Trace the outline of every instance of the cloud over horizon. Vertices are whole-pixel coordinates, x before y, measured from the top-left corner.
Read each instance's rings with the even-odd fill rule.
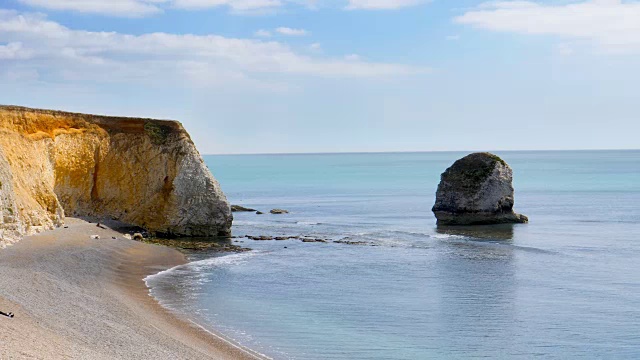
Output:
[[[201,85],[213,85],[230,81],[237,82],[245,81],[259,82],[262,76],[275,77],[276,81],[285,81],[287,76],[330,77],[353,77],[357,78],[399,76],[429,72],[427,68],[416,67],[399,64],[353,61],[299,53],[286,44],[280,42],[207,35],[175,34],[160,32],[137,35],[114,32],[96,32],[71,29],[49,19],[43,14],[21,13],[11,10],[0,10],[0,44],[0,63],[7,73],[17,74],[24,73],[33,78],[35,73],[50,79],[67,81],[136,82],[181,81]]]
[[[352,10],[390,10],[419,5],[425,2],[425,0],[349,0],[349,5],[345,8]]]
[[[60,11],[70,11],[79,13],[96,14],[105,16],[137,18],[156,15],[170,9],[193,10],[199,10],[226,7],[236,14],[251,14],[283,8],[288,5],[296,5],[311,8],[336,5],[340,8],[339,1],[291,0],[112,0],[108,1],[100,0],[16,0],[21,3],[36,8]],[[349,10],[391,10],[420,4],[431,0],[341,0],[344,4],[343,8]]]
[[[501,32],[508,32],[529,35],[549,35],[572,40],[588,40],[605,51],[623,52],[632,51],[640,51],[640,2],[636,1],[606,0],[591,0],[557,5],[528,1],[501,1],[487,2],[455,18],[454,22],[480,29]]]
[[[283,35],[290,36],[304,36],[309,35],[307,31],[303,29],[297,29],[286,27],[278,27],[275,31]]]

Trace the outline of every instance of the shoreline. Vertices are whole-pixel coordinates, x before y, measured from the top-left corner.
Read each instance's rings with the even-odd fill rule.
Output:
[[[0,311],[15,313],[14,319],[0,317],[0,358],[71,359],[135,359],[166,358],[211,359],[262,359],[266,358],[188,319],[183,319],[162,306],[150,293],[143,278],[188,262],[185,256],[175,249],[123,239],[122,233],[112,229],[102,229],[79,219],[67,218],[68,226],[30,236],[0,252]],[[99,235],[101,239],[91,239],[91,235]]]

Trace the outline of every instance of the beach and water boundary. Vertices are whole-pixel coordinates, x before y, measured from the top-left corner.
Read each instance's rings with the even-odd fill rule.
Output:
[[[99,228],[94,224],[82,220],[68,218],[66,227],[27,237],[18,243],[0,251],[0,310],[14,312],[15,318],[0,318],[0,358],[5,359],[172,359],[259,359],[264,357],[229,340],[187,319],[182,319],[161,306],[151,297],[143,279],[147,276],[186,262],[184,256],[175,249],[128,240],[117,230]],[[92,239],[91,235],[98,235],[101,239]]]

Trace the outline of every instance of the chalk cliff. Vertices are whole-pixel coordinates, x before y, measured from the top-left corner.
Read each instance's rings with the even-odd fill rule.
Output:
[[[218,183],[209,171],[186,131],[179,122],[89,115],[0,105],[0,246],[16,241],[22,236],[59,226],[63,223],[65,215],[107,217],[143,227],[153,232],[178,236],[212,236],[229,234],[232,221],[231,209]]]
[[[528,222],[528,218],[513,211],[514,202],[513,173],[511,168],[506,162],[497,156],[489,153],[475,153],[458,160],[442,174],[436,195],[436,200],[433,211],[438,221],[438,225],[472,225]]]

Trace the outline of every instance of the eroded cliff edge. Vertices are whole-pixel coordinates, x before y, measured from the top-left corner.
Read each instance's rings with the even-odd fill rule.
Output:
[[[140,226],[154,232],[179,236],[206,236],[229,235],[233,216],[229,204],[218,183],[209,171],[186,131],[179,122],[91,115],[0,105],[0,246],[16,241],[22,236],[59,226],[63,223],[65,215],[107,217]]]

